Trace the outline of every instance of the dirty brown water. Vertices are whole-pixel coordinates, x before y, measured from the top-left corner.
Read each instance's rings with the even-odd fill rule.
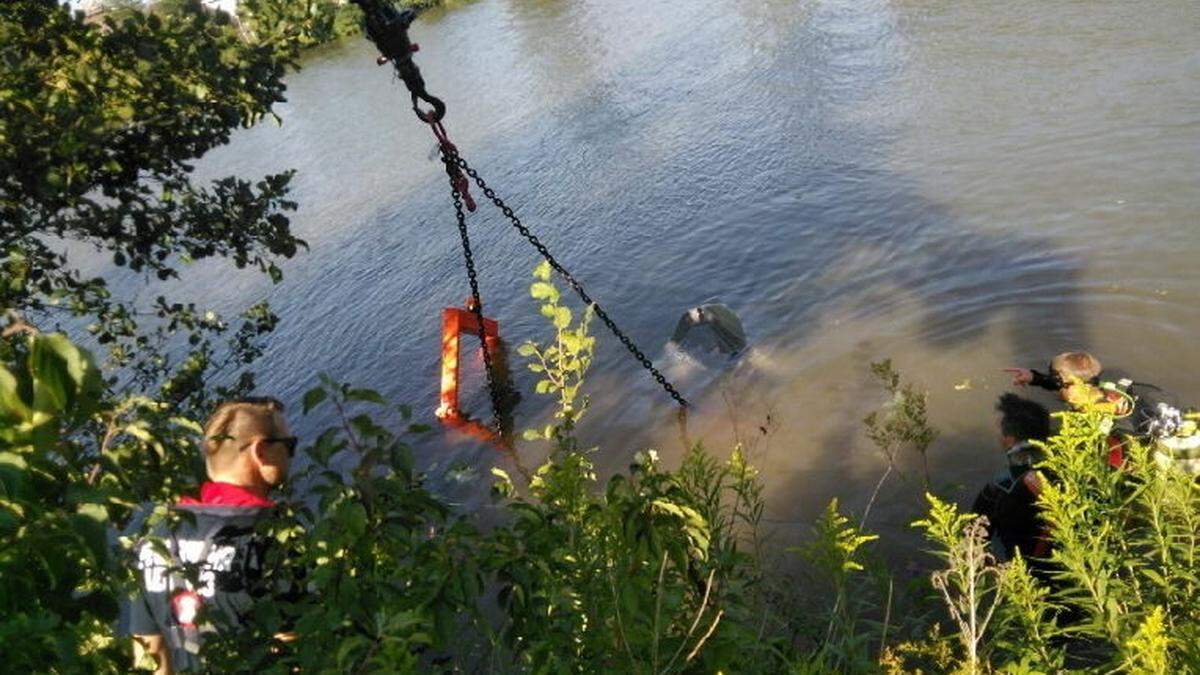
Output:
[[[868,362],[890,356],[904,375],[929,389],[932,422],[942,433],[929,453],[933,486],[964,501],[1001,466],[991,407],[1007,386],[1005,365],[1040,366],[1060,350],[1088,347],[1109,364],[1200,402],[1200,191],[1200,4],[1193,2],[957,2],[666,0],[485,0],[422,17],[412,31],[428,86],[448,103],[447,127],[461,151],[695,403],[688,432],[721,457],[740,438],[764,474],[771,528],[784,544],[799,538],[830,497],[859,513],[885,465],[861,431],[861,418],[882,401]],[[432,418],[437,396],[439,309],[462,301],[468,290],[443,171],[430,157],[433,137],[412,117],[400,87],[362,39],[352,39],[314,53],[290,80],[282,127],[262,124],[203,160],[204,175],[256,175],[295,167],[296,231],[312,248],[284,265],[283,285],[217,266],[197,265],[171,291],[228,311],[267,296],[283,319],[258,367],[261,385],[296,408],[319,370],[378,390]],[[640,447],[657,447],[669,466],[682,452],[670,402],[598,323],[601,345],[589,388],[594,407],[581,432],[603,474],[622,469]],[[536,254],[494,212],[470,220],[487,310],[513,344],[548,333],[526,290]],[[731,368],[697,372],[663,350],[682,310],[715,296],[741,313],[753,345],[749,355]],[[469,509],[485,504],[491,464],[512,469],[511,461],[467,439],[439,432],[415,446],[435,485]],[[871,527],[900,532],[919,508],[920,474],[910,456],[871,512]],[[520,427],[545,421],[546,404],[532,395],[534,375],[518,372]],[[484,411],[487,398],[472,379],[466,407]],[[310,435],[331,420],[315,414],[294,425]],[[533,466],[545,451],[525,447],[521,461]]]

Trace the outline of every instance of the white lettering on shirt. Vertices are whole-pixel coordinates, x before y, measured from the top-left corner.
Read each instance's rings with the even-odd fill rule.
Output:
[[[164,557],[150,544],[144,544],[139,551],[139,566],[143,571],[144,583],[147,591],[155,593],[182,590],[193,591],[206,598],[211,598],[215,593],[215,577],[217,572],[223,572],[231,569],[236,553],[235,547],[226,545],[222,546],[212,545],[204,540],[193,540],[179,539],[177,543],[176,557],[179,563],[188,564],[200,563],[199,575],[197,575],[198,587],[194,587],[181,569],[172,570],[172,561]]]

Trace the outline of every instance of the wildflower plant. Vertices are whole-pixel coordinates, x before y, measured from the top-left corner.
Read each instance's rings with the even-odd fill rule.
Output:
[[[924,528],[927,537],[936,545],[936,555],[943,559],[945,567],[931,574],[932,587],[941,594],[965,654],[962,670],[973,675],[982,670],[980,649],[1001,597],[1002,570],[997,566],[995,558],[987,550],[986,518],[967,513],[960,513],[955,505],[944,502],[931,494],[926,494],[931,508],[926,519],[915,521],[914,526]]]
[[[550,279],[550,268],[544,264],[535,269],[531,293],[556,331],[552,342],[524,344],[519,352],[529,359],[529,367],[541,376],[536,391],[556,397],[555,424],[525,434],[526,439],[550,441],[554,447],[545,463],[534,472],[525,496],[502,471],[496,470],[498,493],[505,496],[512,523],[495,531],[488,545],[505,619],[494,644],[498,661],[520,670],[671,673],[697,669],[713,670],[746,658],[743,639],[761,613],[744,610],[745,598],[757,576],[738,544],[745,527],[755,525],[762,516],[761,486],[756,472],[736,449],[728,461],[720,464],[697,447],[687,454],[679,471],[665,471],[655,450],[637,452],[628,471],[599,484],[590,450],[581,449],[574,426],[586,409],[587,397],[580,391],[596,341],[589,335],[590,311],[577,323]]]
[[[561,294],[551,281],[551,266],[544,261],[534,269],[535,282],[531,285],[530,293],[533,298],[541,301],[540,313],[551,322],[555,330],[554,342],[542,345],[534,341],[527,341],[518,348],[518,354],[529,359],[528,368],[541,376],[534,389],[538,394],[554,394],[557,399],[555,416],[560,422],[537,429],[528,430],[523,434],[526,440],[542,439],[556,441],[559,446],[574,448],[572,431],[588,405],[587,396],[580,396],[580,389],[591,364],[595,346],[595,338],[588,333],[594,312],[591,306],[586,309],[579,321],[575,322],[572,310],[561,303]]]
[[[869,653],[872,646],[868,642],[873,632],[862,626],[863,596],[859,591],[865,579],[867,545],[878,539],[877,535],[864,533],[860,526],[839,511],[838,500],[833,498],[813,527],[814,539],[803,546],[790,549],[801,554],[803,558],[818,573],[818,577],[831,586],[833,602],[828,611],[829,617],[822,636],[817,641],[818,646],[809,663],[831,669],[846,670],[861,670],[871,663]]]
[[[1089,641],[1074,654],[1082,663],[1112,666],[1137,662],[1200,666],[1200,566],[1197,561],[1200,526],[1200,491],[1191,476],[1173,466],[1156,462],[1151,447],[1141,440],[1115,431],[1112,413],[1088,407],[1080,412],[1059,413],[1063,429],[1046,443],[1047,459],[1038,467],[1047,478],[1038,502],[1053,537],[1052,563],[1057,587],[1052,597],[1080,617],[1071,625],[1071,634]],[[1109,451],[1114,442],[1120,444],[1124,460],[1119,467],[1110,466]],[[1164,639],[1151,638],[1161,632]]]
[[[1156,462],[1151,445],[1120,430],[1111,408],[1085,405],[1082,410],[1058,413],[1060,431],[1042,444],[1045,459],[1036,466],[1040,486],[1037,503],[1051,543],[1049,558],[1039,561],[1036,575],[1022,557],[999,566],[983,548],[982,521],[931,495],[929,516],[915,524],[924,528],[945,566],[933,575],[932,584],[942,595],[967,672],[1058,672],[1067,669],[1089,672],[1191,672],[1200,667],[1200,568],[1197,564],[1197,538],[1200,534],[1200,491],[1190,475],[1173,464]],[[1113,448],[1121,449],[1121,462],[1114,462]]]
[[[900,473],[897,464],[900,451],[908,446],[921,457],[924,485],[928,490],[930,479],[926,452],[937,436],[937,431],[929,424],[927,415],[928,393],[911,383],[902,382],[900,373],[896,371],[890,358],[871,363],[872,373],[888,394],[888,398],[880,409],[869,413],[863,420],[867,435],[883,454],[887,462],[887,466],[876,486],[865,509],[861,522],[865,523],[871,507],[881,487],[892,472]]]

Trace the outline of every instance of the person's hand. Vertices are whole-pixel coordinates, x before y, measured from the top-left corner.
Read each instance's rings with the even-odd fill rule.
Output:
[[[1006,368],[1002,370],[1012,375],[1012,384],[1024,386],[1032,382],[1033,378],[1032,370],[1024,368]]]

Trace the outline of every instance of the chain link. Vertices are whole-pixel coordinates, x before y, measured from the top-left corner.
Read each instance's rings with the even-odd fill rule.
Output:
[[[453,145],[443,143],[442,156],[449,179],[454,207],[466,266],[472,301],[470,308],[476,318],[488,387],[492,405],[492,416],[491,425],[496,433],[503,435],[501,411],[506,393],[501,391],[501,385],[496,381],[493,358],[487,342],[482,304],[474,261],[465,218],[456,160],[461,161]]]
[[[454,151],[449,158],[474,181],[483,193],[504,215],[518,231],[571,287],[584,303],[591,306],[594,312],[635,358],[680,406],[686,408],[690,405],[625,333],[621,331],[600,305],[593,300],[580,283],[555,259],[547,248],[521,221],[510,207],[496,194],[467,162]],[[463,237],[464,247],[467,247],[466,232],[460,208],[459,213],[460,227]],[[469,273],[474,288],[474,272],[468,248],[467,252]]]

